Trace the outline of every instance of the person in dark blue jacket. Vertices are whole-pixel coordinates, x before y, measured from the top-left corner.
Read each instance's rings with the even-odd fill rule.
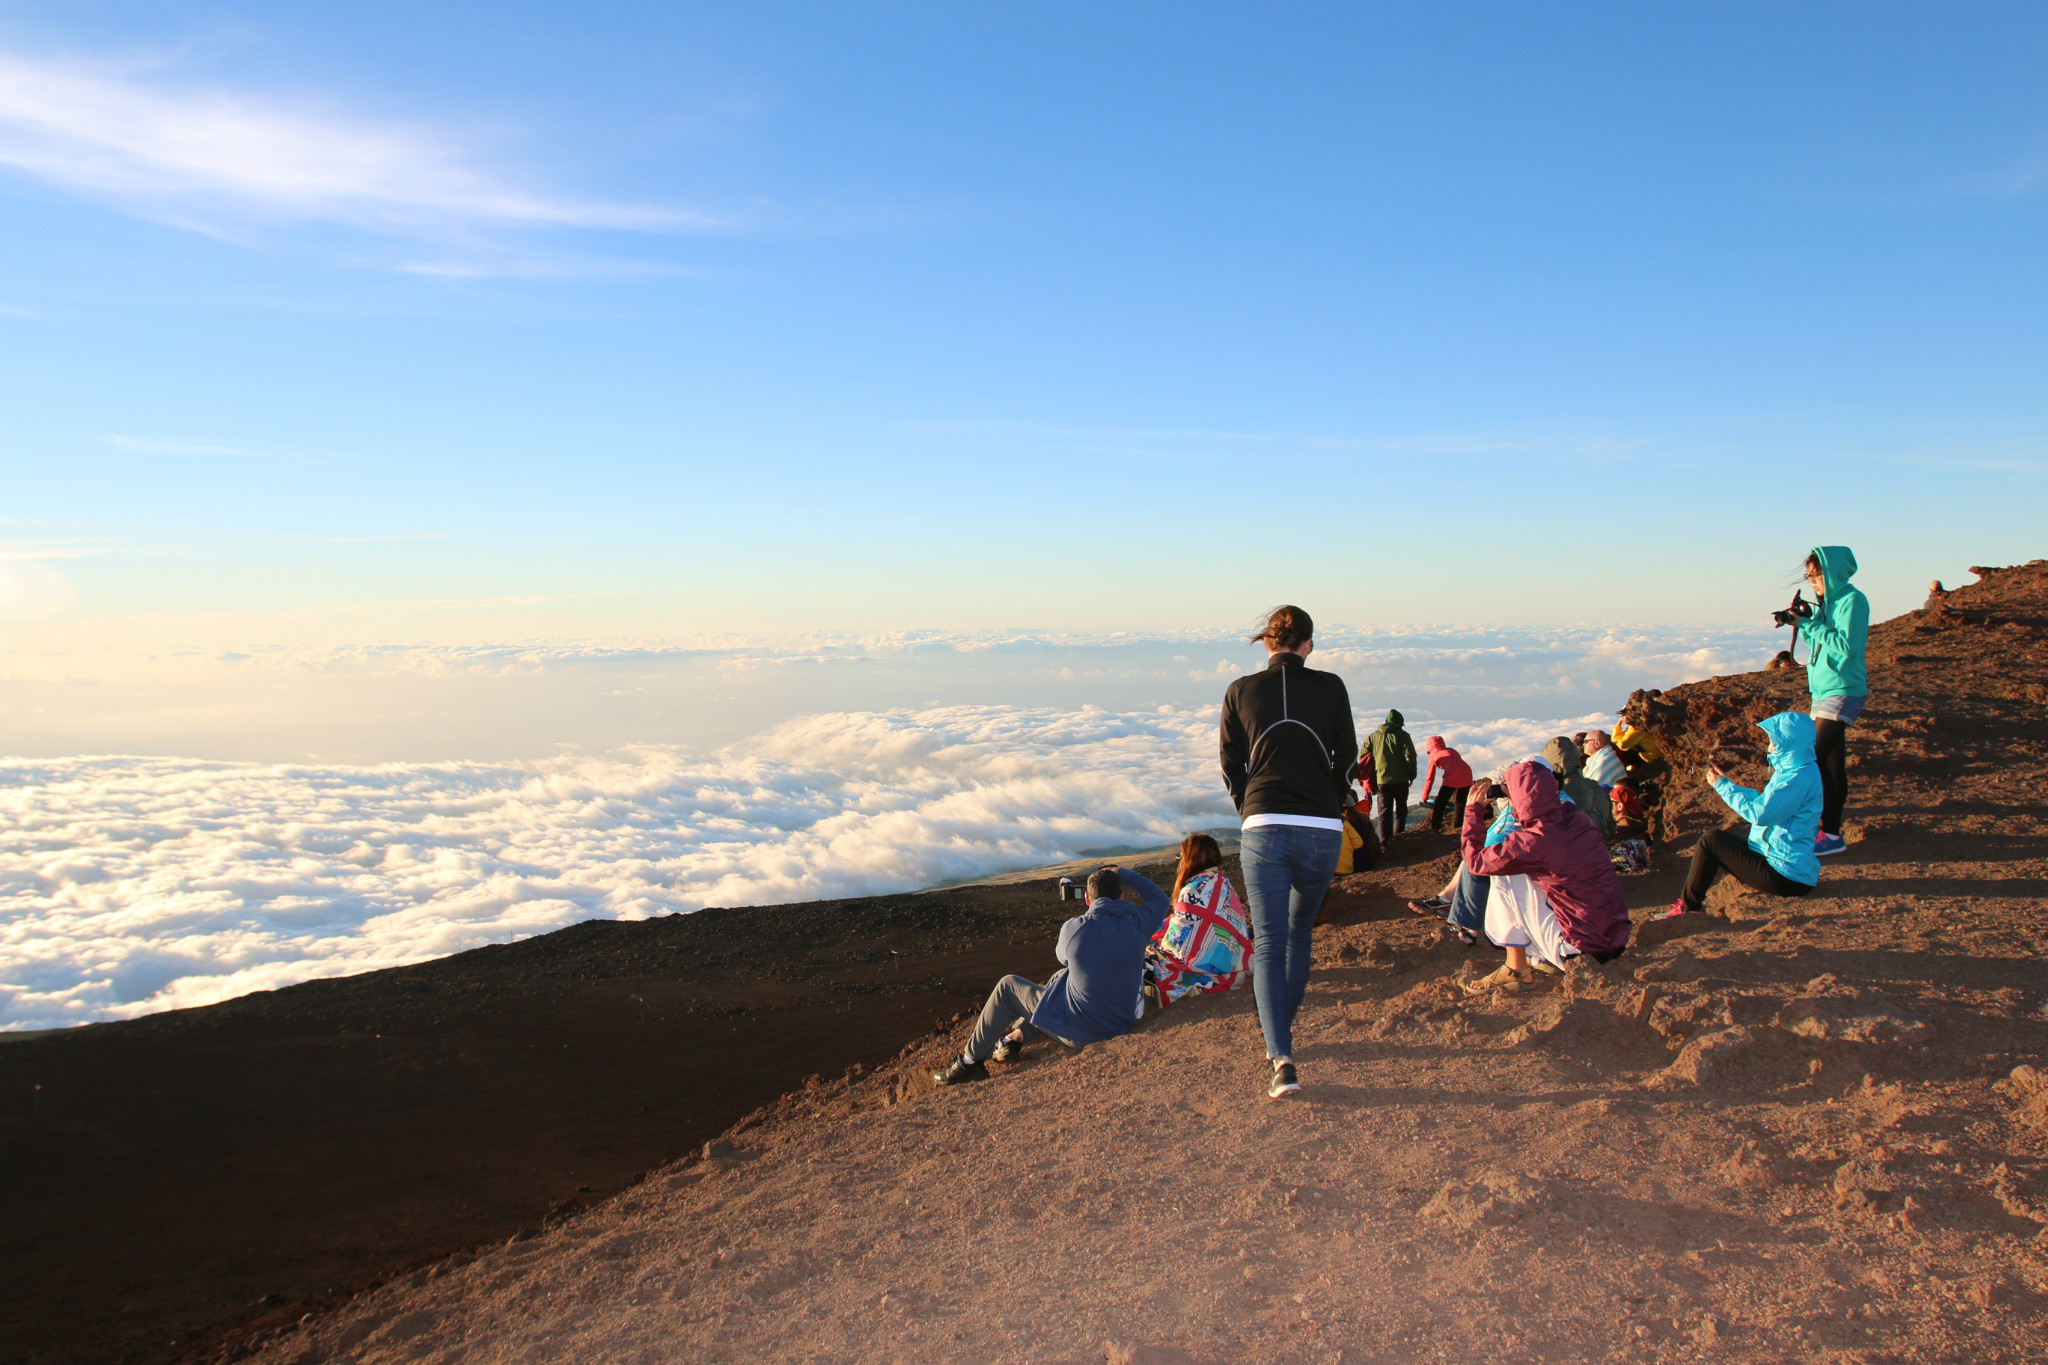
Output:
[[[987,1060],[1016,1061],[1028,1037],[1038,1032],[1072,1048],[1122,1035],[1142,1016],[1145,947],[1166,922],[1171,906],[1165,891],[1133,870],[1110,866],[1093,873],[1087,882],[1088,910],[1062,924],[1055,953],[1063,968],[1042,987],[1019,974],[1004,977],[991,992],[963,1054],[933,1078],[943,1086],[987,1079]],[[1138,893],[1141,903],[1135,905],[1122,899],[1126,886]]]

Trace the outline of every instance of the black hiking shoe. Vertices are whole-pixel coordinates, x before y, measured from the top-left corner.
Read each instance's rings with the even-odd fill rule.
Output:
[[[955,1057],[946,1070],[934,1074],[934,1081],[941,1086],[950,1086],[989,1079],[989,1073],[984,1063],[967,1061],[964,1057]]]
[[[1275,1067],[1267,1090],[1269,1098],[1278,1099],[1298,1093],[1301,1089],[1294,1064],[1289,1062]]]
[[[1022,1057],[1025,1050],[1024,1040],[1005,1037],[997,1045],[992,1054],[991,1060],[1008,1064],[1018,1062]]]

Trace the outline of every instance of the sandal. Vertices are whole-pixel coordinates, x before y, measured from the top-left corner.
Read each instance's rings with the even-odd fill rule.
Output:
[[[1450,902],[1439,896],[1432,896],[1423,900],[1407,902],[1407,907],[1411,912],[1421,916],[1440,917],[1450,908]]]
[[[1471,995],[1480,995],[1496,989],[1511,992],[1518,992],[1533,989],[1535,984],[1535,972],[1531,970],[1518,974],[1504,965],[1479,981],[1464,984],[1464,990]]]

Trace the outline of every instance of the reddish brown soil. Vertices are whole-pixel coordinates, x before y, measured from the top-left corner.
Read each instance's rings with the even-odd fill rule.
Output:
[[[1045,885],[976,888],[749,911],[723,910],[638,923],[598,922],[412,967],[254,995],[212,1007],[0,1043],[0,1362],[157,1362],[209,1357],[226,1341],[326,1310],[389,1275],[560,1217],[570,1204],[601,1201],[813,1075],[878,1063],[959,1010],[1004,970],[1048,971],[1060,907]]]
[[[1796,673],[1716,679],[1631,703],[1674,756],[1656,873],[1626,882],[1642,925],[1632,954],[1523,997],[1468,997],[1458,988],[1497,959],[1446,946],[1398,900],[1436,889],[1452,864],[1448,838],[1415,837],[1386,867],[1347,880],[1318,939],[1318,967],[1298,1027],[1305,1092],[1268,1103],[1250,992],[1173,1007],[1127,1038],[1073,1055],[1042,1047],[986,1084],[939,1092],[927,1077],[960,1043],[957,1026],[859,1074],[812,1064],[823,1077],[734,1122],[722,1144],[537,1232],[427,1264],[298,1327],[263,1328],[265,1361],[1291,1362],[1296,1361],[2015,1361],[2037,1359],[2048,1319],[2048,1086],[2040,938],[2048,886],[2048,724],[2040,708],[2048,566],[2037,562],[1959,591],[1940,614],[1911,613],[1872,632],[1872,706],[1854,732],[1848,854],[1827,860],[1820,891],[1794,902],[1718,886],[1704,916],[1657,925],[1696,833],[1723,820],[1690,769],[1711,755],[1761,771],[1748,720],[1804,699]],[[572,1091],[592,1108],[580,1128],[568,1112],[575,1063],[540,1069],[533,999],[554,949],[543,940],[429,966],[461,976],[492,955],[531,953],[528,972],[478,978],[471,1036],[529,1040],[528,1055],[500,1052],[494,1153],[597,1147],[636,1103],[686,1103],[721,1063],[845,1036],[890,1000],[791,984],[783,1036],[699,1028],[694,1045],[730,1050],[685,1076],[679,1034],[650,1032],[632,1059]],[[175,1223],[134,1234],[174,1296],[247,1271],[224,1263],[238,1233],[249,1257],[424,1206],[433,1180],[388,1168],[321,1197],[314,1160],[272,1180],[301,1200],[288,1227],[223,1215],[195,1244],[221,1264],[187,1273]],[[958,1009],[1003,971],[1042,972],[1057,907],[1027,886],[1004,921],[961,936],[932,997]],[[40,1237],[61,1252],[124,1240],[81,1225],[120,1218],[138,1185],[119,1159],[45,1152],[34,1165],[79,1164]],[[459,1140],[431,1131],[433,1086],[408,1109],[359,1123],[352,1137],[461,1179]],[[223,1198],[247,1165],[185,1147],[141,1187],[199,1172],[181,1209]],[[743,1001],[801,938],[721,970]],[[225,1028],[219,1054],[249,1067],[261,1036],[249,1025]],[[300,1102],[284,1096],[258,1147],[284,1150]],[[207,1054],[166,1034],[159,1055],[201,1073]],[[333,983],[391,1007],[392,982]],[[569,933],[689,933],[666,922]],[[729,917],[753,933],[784,910]],[[521,1105],[554,1117],[521,1132]],[[377,1219],[346,1207],[376,1197]]]

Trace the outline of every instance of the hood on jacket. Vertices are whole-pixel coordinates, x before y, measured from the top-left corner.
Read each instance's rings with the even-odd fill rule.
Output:
[[[1849,586],[1849,580],[1857,570],[1857,560],[1852,550],[1845,546],[1817,546],[1810,551],[1820,564],[1823,574],[1827,597],[1833,598]]]
[[[1507,771],[1504,784],[1508,790],[1511,807],[1518,825],[1525,828],[1539,821],[1558,818],[1562,811],[1557,778],[1548,766],[1540,760],[1529,760],[1515,765]]]
[[[1556,737],[1549,741],[1543,749],[1542,757],[1559,776],[1566,779],[1578,777],[1584,769],[1584,756],[1572,741],[1564,737]]]
[[[1425,745],[1425,751],[1432,752],[1448,749],[1445,740],[1440,736],[1432,736],[1427,739]]]
[[[1815,761],[1816,727],[1810,715],[1802,712],[1784,712],[1765,718],[1756,725],[1771,738],[1772,744],[1769,761],[1774,770],[1782,772],[1793,771]]]
[[[1385,731],[1392,731],[1401,729],[1404,723],[1404,719],[1401,712],[1390,708],[1383,723],[1379,728]]]

